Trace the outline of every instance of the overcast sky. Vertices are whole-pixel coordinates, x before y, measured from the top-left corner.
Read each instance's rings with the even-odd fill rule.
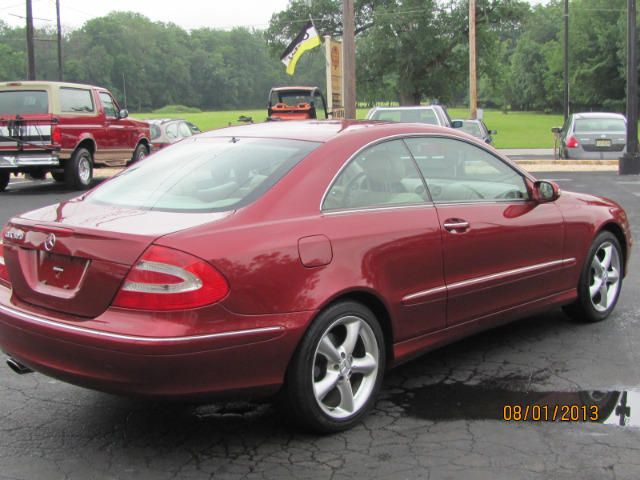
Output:
[[[154,0],[59,0],[63,30],[80,28],[88,20],[104,16],[113,11],[137,11],[154,22],[174,23],[186,30],[201,28],[230,29],[234,27],[243,27],[261,29],[266,28],[273,13],[285,10],[289,0],[180,0],[176,1]],[[32,0],[32,12],[35,27],[56,26],[56,0]],[[0,0],[0,18],[11,26],[21,26],[25,24],[26,0]]]

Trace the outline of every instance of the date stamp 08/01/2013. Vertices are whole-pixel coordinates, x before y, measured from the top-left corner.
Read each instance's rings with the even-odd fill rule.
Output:
[[[545,405],[505,405],[503,409],[503,421],[522,421],[545,422],[549,421],[572,422],[597,422],[599,419],[599,410],[597,405],[555,405],[551,406]]]

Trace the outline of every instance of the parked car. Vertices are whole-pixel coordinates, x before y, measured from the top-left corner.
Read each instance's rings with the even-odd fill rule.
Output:
[[[486,143],[493,145],[493,135],[497,134],[497,130],[489,130],[485,124],[482,119],[456,119],[453,121],[458,121],[461,123],[460,130],[464,132],[474,136],[480,139]]]
[[[624,115],[616,113],[588,112],[573,114],[569,116],[562,127],[555,127],[551,130],[558,135],[556,144],[559,158],[570,159],[612,159],[616,160],[626,152],[627,119]]]
[[[150,151],[150,131],[147,123],[129,117],[126,109],[122,109],[109,91],[101,87],[71,83],[38,81],[15,81],[0,83],[0,191],[4,191],[10,180],[10,174],[28,174],[34,178],[44,178],[49,172],[56,181],[65,181],[70,188],[80,190],[90,187],[94,168],[129,165],[145,157]]]
[[[310,120],[264,123],[211,130],[164,148],[82,196],[12,218],[3,230],[0,258],[0,349],[9,355],[9,365],[18,372],[35,371],[88,388],[127,395],[199,398],[219,395],[278,392],[295,422],[320,431],[340,431],[357,423],[373,405],[386,368],[476,332],[559,306],[586,323],[604,320],[615,307],[627,269],[631,242],[626,213],[615,202],[588,194],[563,192],[552,182],[538,180],[487,145],[452,129],[415,123]]]
[[[185,138],[201,132],[194,124],[183,119],[161,118],[150,118],[144,120],[149,123],[151,134],[151,147],[154,151],[176,142]]]
[[[461,126],[461,122],[453,122],[444,107],[440,105],[421,105],[419,106],[398,106],[388,107],[380,106],[371,108],[365,118],[369,120],[376,120],[396,122],[411,122],[429,124],[457,128]]]

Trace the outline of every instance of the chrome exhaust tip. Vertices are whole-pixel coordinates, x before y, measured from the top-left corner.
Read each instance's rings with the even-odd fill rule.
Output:
[[[10,369],[14,371],[16,373],[21,375],[31,373],[34,371],[18,362],[14,359],[10,357],[9,357],[6,362]]]

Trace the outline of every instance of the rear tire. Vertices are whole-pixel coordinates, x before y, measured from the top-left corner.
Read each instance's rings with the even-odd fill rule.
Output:
[[[92,182],[93,166],[93,159],[91,154],[86,148],[80,148],[75,151],[70,159],[66,162],[64,170],[64,177],[68,186],[75,190],[83,190],[89,188]]]
[[[578,297],[574,303],[564,307],[564,311],[576,320],[592,323],[601,321],[608,317],[615,307],[621,290],[623,261],[622,250],[616,236],[607,231],[602,231],[595,239],[587,255],[578,284]]]
[[[381,386],[385,364],[385,346],[381,327],[372,312],[362,304],[352,301],[342,301],[329,306],[316,317],[303,337],[293,357],[285,379],[283,392],[286,409],[296,423],[319,432],[338,432],[349,428],[359,422],[372,406]]]

